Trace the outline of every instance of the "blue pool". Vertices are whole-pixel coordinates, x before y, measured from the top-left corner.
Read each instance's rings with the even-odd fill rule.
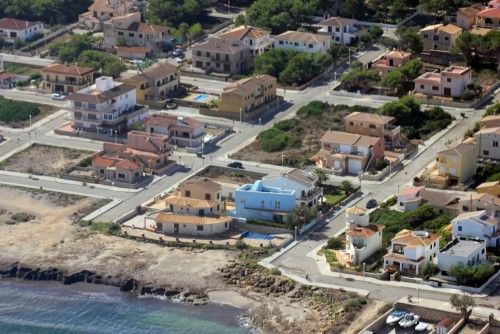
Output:
[[[209,97],[209,96],[204,94],[200,94],[200,95],[195,96],[193,100],[196,102],[202,102],[206,101]]]
[[[248,239],[267,240],[271,240],[274,238],[270,235],[254,232],[249,231],[245,231],[239,236],[243,239]]]

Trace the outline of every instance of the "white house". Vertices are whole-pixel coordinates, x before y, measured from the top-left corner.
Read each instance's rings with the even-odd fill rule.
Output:
[[[481,239],[462,237],[454,239],[438,252],[438,266],[442,275],[447,275],[451,267],[460,264],[467,266],[471,266],[478,265],[486,261],[486,243]]]
[[[422,273],[425,263],[432,261],[436,258],[439,247],[439,235],[423,231],[415,231],[404,229],[396,234],[392,240],[389,252],[384,257],[384,269],[388,269],[394,271],[399,271],[406,275],[414,275],[418,276]]]
[[[241,25],[224,33],[219,36],[221,38],[230,40],[235,42],[240,43],[248,47],[250,52],[250,55],[255,56],[262,53],[271,48],[273,42],[271,38],[270,31],[255,27],[251,26]]]
[[[483,211],[468,212],[461,214],[452,220],[453,231],[452,232],[453,238],[462,237],[472,237],[481,239],[486,241],[488,247],[500,247],[500,235],[499,230],[500,220],[487,214],[486,210],[481,210]]]
[[[357,38],[356,32],[359,30],[355,25],[356,21],[351,19],[338,17],[331,17],[324,20],[319,23],[321,27],[318,32],[321,33],[326,33],[332,36],[333,42],[337,44],[349,45],[355,42]]]
[[[323,188],[316,187],[317,177],[298,169],[293,169],[292,171],[276,175],[269,175],[263,178],[262,181],[264,186],[272,187],[294,191],[297,203],[302,205],[315,206],[319,205],[322,201],[323,193]]]
[[[12,18],[2,18],[0,21],[0,36],[7,42],[13,43],[17,40],[24,42],[30,39],[35,36],[43,33],[43,22],[32,22],[24,20],[20,20]]]
[[[398,210],[405,212],[414,210],[422,204],[422,199],[419,195],[420,191],[425,187],[407,187],[400,191],[397,195],[397,206]]]
[[[346,242],[345,249],[341,251],[342,261],[356,265],[360,265],[367,259],[377,251],[382,248],[382,232],[384,228],[384,225],[370,224],[369,221],[369,215],[364,209],[354,206],[346,210],[347,223],[346,236]]]
[[[500,141],[500,127],[492,127],[490,128],[485,128],[480,130],[474,134],[474,138],[476,143],[477,143],[479,154],[478,158],[484,162],[500,162],[500,149],[499,145]]]
[[[273,46],[278,49],[291,50],[302,52],[314,53],[319,52],[328,52],[330,47],[331,37],[327,35],[317,34],[304,32],[292,31],[287,31],[277,36],[273,36],[274,41]]]

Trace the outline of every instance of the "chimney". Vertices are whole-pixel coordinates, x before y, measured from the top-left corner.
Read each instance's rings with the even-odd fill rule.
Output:
[[[98,90],[102,92],[107,91],[113,88],[113,78],[111,77],[105,76],[101,76],[95,80],[96,88]]]

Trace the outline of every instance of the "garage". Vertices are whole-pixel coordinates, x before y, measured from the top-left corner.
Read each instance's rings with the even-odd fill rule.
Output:
[[[362,169],[361,162],[361,160],[359,160],[349,159],[348,164],[348,173],[351,174],[357,175]]]

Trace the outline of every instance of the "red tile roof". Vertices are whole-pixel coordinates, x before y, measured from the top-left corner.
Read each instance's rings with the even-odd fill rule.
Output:
[[[118,168],[133,171],[140,169],[140,165],[132,161],[127,159],[124,159],[120,161],[116,164],[117,169]]]
[[[37,25],[42,23],[40,22],[33,22],[24,20],[20,20],[11,18],[4,18],[0,19],[0,29],[17,30],[21,30]]]
[[[111,167],[116,165],[119,160],[118,159],[110,158],[103,156],[97,155],[92,161],[92,165],[98,166],[101,167]]]
[[[87,67],[81,67],[74,65],[57,64],[53,64],[46,67],[42,69],[42,72],[47,72],[66,75],[70,75],[81,76],[89,74],[95,71],[93,68]]]
[[[497,19],[500,18],[500,8],[488,8],[482,11],[477,14],[478,17],[487,18]]]

